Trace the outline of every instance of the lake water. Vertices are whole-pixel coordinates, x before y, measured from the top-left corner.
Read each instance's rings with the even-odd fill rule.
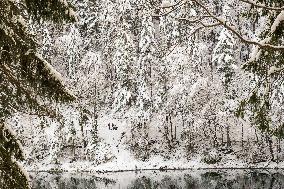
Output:
[[[95,173],[91,174],[82,173],[74,174],[70,174],[64,173],[60,174],[38,173],[31,173],[33,188],[40,189],[117,189],[192,189],[284,189],[284,171],[266,170],[187,170],[185,171],[152,171],[130,172],[123,172],[99,174]]]

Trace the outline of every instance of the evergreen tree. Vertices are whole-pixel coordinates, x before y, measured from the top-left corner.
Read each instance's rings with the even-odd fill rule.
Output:
[[[124,109],[131,106],[131,105],[135,104],[136,96],[135,92],[136,90],[135,72],[136,74],[135,65],[135,59],[136,61],[135,52],[135,48],[131,34],[129,30],[129,25],[123,20],[121,24],[123,28],[119,28],[117,39],[115,41],[115,46],[118,47],[114,55],[113,60],[115,68],[116,82],[115,103],[116,108],[119,110],[122,108]]]
[[[223,85],[224,85],[225,89],[225,90],[229,87],[231,80],[232,82],[234,71],[234,67],[236,67],[236,62],[234,56],[234,51],[235,41],[232,36],[230,32],[226,29],[222,29],[219,36],[218,41],[213,51],[213,66],[217,68],[217,72],[219,72],[221,76]]]
[[[143,17],[141,26],[142,30],[140,35],[139,48],[139,53],[138,64],[137,66],[139,71],[138,72],[138,84],[139,82],[138,91],[138,95],[137,104],[140,110],[144,111],[146,112],[150,110],[152,112],[151,107],[153,103],[153,86],[154,84],[152,79],[153,77],[153,72],[154,72],[153,68],[156,62],[155,61],[155,47],[154,28],[153,23],[151,17],[147,16]]]
[[[239,108],[238,115],[242,116],[246,109],[254,113],[251,115],[252,123],[258,127],[263,132],[269,135],[275,135],[280,138],[284,138],[283,125],[284,119],[277,112],[282,111],[280,107],[284,105],[281,99],[283,96],[283,82],[279,81],[283,79],[283,64],[284,50],[283,46],[284,28],[284,14],[283,10],[284,2],[276,0],[259,0],[255,2],[254,10],[253,8],[246,17],[254,20],[254,24],[260,33],[259,37],[261,41],[260,42],[263,46],[259,45],[255,45],[252,52],[249,60],[243,66],[244,69],[254,74],[255,86],[250,95],[244,100]],[[259,19],[260,17],[265,18],[264,23],[267,27],[257,27],[263,25],[263,19]],[[273,47],[272,48],[265,46],[267,44]],[[264,5],[261,9],[260,5]],[[272,116],[277,114],[279,116]]]
[[[1,134],[0,141],[1,148],[0,161],[1,167],[0,174],[1,172],[0,183],[5,188],[29,188],[27,175],[14,159],[21,159],[23,153],[15,134],[4,121],[15,111],[24,111],[29,108],[34,114],[43,115],[47,115],[53,117],[57,117],[57,112],[43,103],[48,99],[52,99],[56,101],[69,101],[75,99],[75,96],[67,89],[61,76],[37,51],[37,44],[34,37],[28,30],[27,20],[31,17],[39,22],[43,20],[52,20],[59,23],[65,21],[75,21],[76,17],[72,8],[67,1],[28,0],[24,1],[1,0],[0,5],[0,11],[1,13],[0,24],[0,89],[1,93],[0,98],[0,130]]]
[[[235,107],[231,108],[232,103],[231,100],[235,99],[235,95],[233,90],[232,92],[233,80],[235,75],[235,71],[233,70],[237,67],[234,55],[235,41],[233,37],[230,32],[226,29],[222,29],[222,30],[218,39],[216,46],[213,51],[213,65],[217,68],[217,72],[219,73],[222,84],[223,91],[223,96],[222,100],[223,102],[223,106],[222,110],[225,117],[224,119],[226,119],[225,124],[227,140],[227,148],[230,148],[231,146],[229,131],[230,129],[230,125],[228,122],[228,118],[232,115],[232,111],[233,113]]]

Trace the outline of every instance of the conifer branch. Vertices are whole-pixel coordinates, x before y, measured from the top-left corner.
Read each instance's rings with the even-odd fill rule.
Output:
[[[11,84],[15,85],[18,89],[24,93],[29,102],[31,102],[42,112],[48,113],[46,114],[51,117],[55,117],[59,116],[56,112],[49,109],[39,103],[36,99],[37,98],[32,97],[33,92],[29,90],[22,86],[22,84],[20,83],[9,69],[9,68],[2,63],[0,65],[2,71],[3,71],[7,78],[11,83]]]

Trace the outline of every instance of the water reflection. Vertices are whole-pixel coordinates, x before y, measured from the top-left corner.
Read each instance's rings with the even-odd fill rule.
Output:
[[[213,170],[191,171],[169,171],[165,172],[153,171],[146,171],[138,173],[131,172],[117,173],[91,174],[67,174],[31,173],[33,188],[40,189],[93,189],[140,189],[280,189],[284,188],[284,172],[271,170]]]

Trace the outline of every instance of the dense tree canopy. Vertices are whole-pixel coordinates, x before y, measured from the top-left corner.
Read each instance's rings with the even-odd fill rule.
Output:
[[[283,41],[284,3],[279,0],[119,0],[71,0],[79,20],[66,1],[43,1],[29,0],[18,2],[3,0],[0,7],[4,16],[0,18],[1,46],[1,96],[0,117],[3,121],[7,116],[24,144],[24,148],[29,156],[24,165],[31,166],[51,165],[60,170],[63,163],[76,167],[78,162],[86,162],[86,168],[124,158],[128,152],[138,160],[146,162],[152,158],[161,157],[166,160],[184,157],[188,159],[196,158],[207,163],[229,162],[232,157],[237,161],[252,163],[271,160],[284,161],[284,154],[281,150],[283,134]],[[60,126],[52,120],[24,115],[27,108],[31,114],[55,116],[62,115]],[[67,84],[78,98],[75,102],[68,105],[60,104],[56,110],[51,107],[53,102],[73,100],[75,96],[66,88]],[[61,76],[51,65],[55,66],[66,79],[65,84]],[[51,24],[49,20],[56,21],[57,25]],[[10,130],[6,123],[3,130]],[[78,20],[75,23],[61,23]],[[38,35],[27,32],[31,30]],[[31,128],[27,130],[25,124]]]

